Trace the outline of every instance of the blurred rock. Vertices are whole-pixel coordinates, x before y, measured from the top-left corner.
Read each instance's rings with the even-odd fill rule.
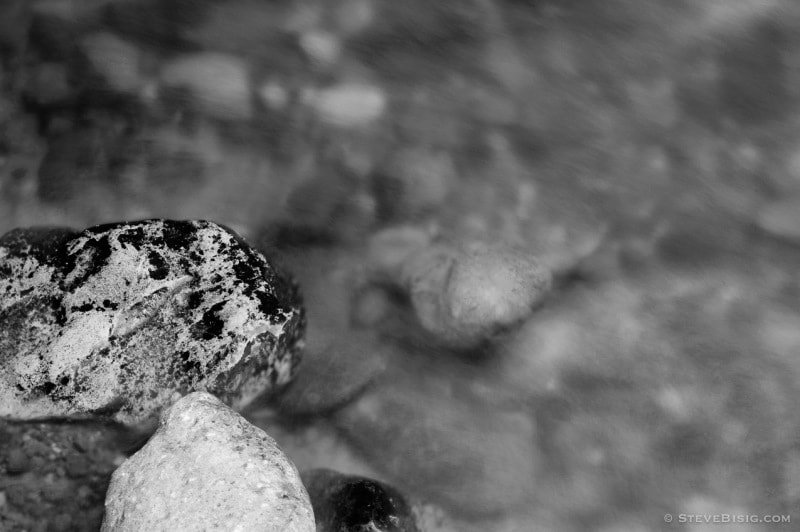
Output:
[[[303,318],[295,286],[278,276],[267,261],[234,234],[211,222],[148,221],[97,226],[78,233],[62,228],[15,230],[0,238],[0,282],[7,294],[0,307],[0,352],[5,353],[0,384],[0,415],[26,419],[41,416],[72,416],[101,412],[124,422],[145,422],[189,390],[211,390],[238,407],[248,404],[255,396],[289,380],[297,361]]]
[[[13,422],[0,419],[0,492],[6,494],[5,503],[0,504],[0,526],[5,530],[22,530],[55,529],[63,514],[74,516],[69,530],[89,532],[99,530],[102,520],[104,499],[111,475],[135,441],[135,436],[117,425],[97,422]]]
[[[338,4],[334,12],[333,17],[338,30],[348,36],[355,34],[368,28],[374,21],[376,8],[375,5],[375,0],[342,0]]]
[[[302,99],[318,116],[320,120],[329,125],[347,128],[352,127],[362,127],[370,124],[384,115],[388,104],[386,94],[379,87],[364,83],[344,82],[333,86],[317,89],[310,88],[303,93]]]
[[[430,245],[432,237],[430,232],[421,227],[401,225],[387,228],[373,234],[368,242],[367,255],[367,263],[372,273],[377,276],[398,284],[402,284],[402,273],[403,265],[409,257]]]
[[[395,374],[379,383],[354,403],[335,414],[336,422],[348,439],[357,445],[375,467],[387,475],[391,481],[406,490],[447,506],[457,515],[483,515],[501,512],[520,505],[529,499],[537,481],[539,458],[533,421],[523,414],[494,409],[484,402],[460,396],[455,400],[442,376],[425,375],[424,369],[412,374]]]
[[[383,483],[364,477],[345,475],[329,469],[316,469],[303,472],[302,479],[312,503],[318,532],[359,532],[365,530],[376,532],[417,532],[417,528],[411,508],[404,498],[398,491]]]
[[[314,63],[323,68],[329,67],[334,65],[340,57],[342,45],[337,36],[329,32],[322,30],[311,30],[301,35],[299,43],[301,47]]]
[[[313,532],[315,528],[311,504],[295,467],[267,434],[252,425],[210,394],[197,392],[182,398],[163,414],[159,428],[147,444],[114,472],[106,498],[106,514],[101,529],[105,531],[175,530],[206,529],[257,530],[280,532]]]
[[[281,412],[289,416],[324,414],[341,407],[356,398],[386,368],[386,347],[370,334],[351,330],[345,331],[329,345],[321,351],[307,349],[304,353],[303,360],[292,382],[279,396],[278,407]]]
[[[160,80],[164,88],[182,89],[187,90],[198,110],[212,117],[230,120],[247,120],[252,117],[253,107],[250,80],[249,66],[237,56],[213,52],[199,52],[176,57],[161,66]]]
[[[434,245],[410,257],[403,267],[404,282],[421,325],[443,341],[454,346],[468,347],[478,343],[503,329],[521,322],[539,305],[551,289],[551,273],[532,256],[520,250],[508,247],[473,244],[460,249],[439,245]]]
[[[774,236],[795,243],[800,243],[800,197],[788,197],[770,203],[763,207],[758,213],[756,217],[756,223],[761,229]]]
[[[97,32],[85,36],[80,43],[81,48],[86,55],[94,70],[101,75],[112,89],[124,93],[137,94],[142,88],[146,82],[141,71],[141,53],[138,47],[109,32]]]

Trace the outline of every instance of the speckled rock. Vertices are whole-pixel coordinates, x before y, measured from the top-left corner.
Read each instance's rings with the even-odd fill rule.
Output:
[[[199,392],[184,397],[163,414],[159,428],[147,444],[114,472],[106,499],[106,513],[101,531],[182,530],[220,530],[292,532],[313,532],[315,528],[311,504],[295,467],[266,433],[249,423],[210,394]]]
[[[367,530],[373,532],[418,532],[411,507],[397,490],[383,483],[365,477],[345,475],[329,469],[315,469],[302,473],[302,479],[311,499],[317,524],[317,532],[361,532]]]
[[[304,318],[295,286],[280,277],[268,262],[235,234],[212,222],[150,220],[97,226],[79,233],[63,228],[13,230],[0,238],[0,356],[0,415],[23,419],[44,416],[73,416],[87,413],[106,414],[121,422],[130,423],[151,419],[181,395],[197,390],[212,391],[237,408],[245,405],[260,393],[289,381],[297,359]]]
[[[468,347],[487,339],[500,330],[521,322],[539,305],[550,290],[552,279],[551,272],[534,257],[519,250],[501,246],[491,246],[477,243],[459,248],[443,245],[433,245],[409,257],[403,267],[403,283],[408,291],[415,311],[422,326],[441,340],[456,347]]]

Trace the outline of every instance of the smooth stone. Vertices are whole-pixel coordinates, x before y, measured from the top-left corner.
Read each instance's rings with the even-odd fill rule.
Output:
[[[280,394],[277,405],[282,414],[293,416],[318,415],[338,409],[358,397],[386,367],[386,349],[373,335],[360,331],[351,330],[345,332],[322,350],[305,350],[303,358],[304,362],[299,368],[292,382]]]
[[[756,224],[764,231],[774,236],[796,243],[800,243],[800,197],[792,197],[770,203],[763,207],[756,215]]]
[[[402,272],[404,263],[412,256],[429,246],[433,237],[430,231],[420,227],[408,225],[401,225],[383,229],[370,236],[367,246],[366,262],[371,275],[390,282],[400,284],[402,280]]]
[[[552,284],[552,273],[533,256],[515,248],[477,243],[459,248],[442,245],[434,245],[412,256],[404,265],[404,280],[420,325],[443,341],[455,347],[473,346],[501,331],[523,321],[538,307],[549,292]]]
[[[80,45],[92,66],[106,81],[111,88],[119,92],[135,94],[146,84],[140,68],[141,56],[139,48],[111,33],[105,32],[96,32],[88,35],[81,40]]]
[[[388,106],[386,94],[379,87],[364,83],[346,82],[319,89],[308,89],[302,96],[303,101],[313,110],[322,121],[333,126],[348,127],[361,127],[371,124],[383,116]]]
[[[220,530],[294,532],[313,532],[315,528],[312,506],[295,466],[284,454],[272,438],[208,393],[196,392],[181,399],[162,415],[159,428],[145,446],[114,471],[106,498],[106,512],[101,531],[108,532],[155,530]]]
[[[168,62],[161,67],[160,80],[164,87],[189,90],[199,110],[215,118],[235,120],[249,120],[253,113],[253,106],[250,82],[249,66],[236,56],[214,52],[201,52],[194,54],[181,56]]]
[[[369,478],[344,474],[328,469],[315,469],[304,472],[301,476],[312,503],[318,532],[361,532],[367,530],[373,532],[418,532],[411,507],[400,492],[385,484]]]
[[[232,232],[212,222],[151,220],[96,226],[79,233],[63,228],[14,230],[0,238],[0,347],[0,415],[20,419],[50,416],[108,415],[121,422],[134,423],[151,419],[182,395],[195,390],[212,391],[239,409],[261,394],[289,381],[298,360],[299,341],[305,324],[295,285],[280,277],[264,257]]]

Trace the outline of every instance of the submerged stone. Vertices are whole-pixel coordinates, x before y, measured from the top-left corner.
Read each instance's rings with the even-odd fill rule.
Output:
[[[296,286],[281,277],[263,257],[232,232],[212,222],[149,220],[96,226],[79,233],[63,228],[17,229],[0,238],[0,416],[23,419],[45,416],[79,416],[83,414],[106,414],[125,424],[148,420],[183,394],[202,389],[214,393],[237,408],[245,405],[261,393],[290,380],[297,361],[304,321]]]
[[[411,507],[397,490],[383,483],[365,477],[346,475],[327,469],[314,469],[303,473],[302,478],[311,499],[316,520],[318,532],[418,532]]]

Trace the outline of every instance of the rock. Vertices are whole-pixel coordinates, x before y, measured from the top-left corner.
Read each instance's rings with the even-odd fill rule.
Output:
[[[260,394],[288,381],[296,364],[304,320],[295,286],[278,276],[266,259],[234,234],[213,222],[149,220],[96,226],[79,233],[66,229],[18,229],[0,237],[0,335],[0,415],[26,419],[41,416],[72,416],[103,412],[124,423],[146,421],[181,395],[196,390],[212,391],[239,408]]]
[[[127,450],[135,440],[134,434],[117,425],[99,422],[14,422],[0,419],[0,492],[7,492],[6,504],[0,504],[0,527],[4,530],[55,530],[64,513],[75,517],[69,530],[82,531],[97,531],[100,527],[103,515],[103,503],[110,478],[115,468],[125,459]]]
[[[549,291],[552,283],[551,273],[533,257],[520,250],[480,244],[475,244],[459,249],[443,245],[434,245],[412,256],[404,265],[404,281],[420,323],[424,328],[446,343],[459,347],[475,345],[503,329],[521,322],[539,305]]]
[[[363,83],[345,82],[332,86],[319,89],[307,89],[302,96],[303,101],[317,114],[320,120],[332,126],[349,127],[362,127],[370,124],[380,118],[385,112],[388,104],[386,95],[379,87]]]
[[[334,65],[338,60],[341,54],[342,43],[337,36],[329,32],[322,30],[310,30],[299,36],[299,45],[312,61],[321,67],[329,67]]]
[[[360,532],[366,530],[377,532],[417,532],[417,528],[411,507],[397,490],[385,484],[365,477],[345,475],[328,469],[316,469],[302,473],[302,479],[312,503],[318,532]]]
[[[313,532],[315,528],[311,504],[295,467],[266,433],[251,424],[210,394],[197,392],[184,397],[163,414],[158,430],[143,448],[124,463],[114,472],[106,498],[106,513],[101,531],[180,530],[251,530],[283,532]]]
[[[370,237],[367,248],[367,256],[366,261],[372,275],[396,283],[401,283],[403,265],[410,256],[424,249],[430,245],[432,238],[431,232],[420,227],[403,225],[386,228],[375,233]]]
[[[756,225],[766,232],[772,235],[791,242],[800,243],[800,198],[796,197],[790,197],[767,204],[756,215]]]
[[[334,414],[335,421],[344,434],[386,478],[399,488],[446,507],[456,515],[478,516],[495,514],[523,505],[531,500],[539,470],[539,451],[536,445],[536,430],[532,419],[522,412],[497,408],[480,398],[470,397],[463,389],[455,390],[465,383],[446,370],[452,367],[443,365],[438,376],[426,372],[427,365],[412,371],[389,373],[356,401]]]
[[[213,52],[200,52],[193,54],[180,56],[164,64],[161,70],[160,80],[165,88],[188,90],[199,110],[212,117],[230,120],[248,120],[253,115],[253,105],[250,84],[249,66],[236,56]]]
[[[357,331],[346,331],[323,350],[307,350],[304,354],[304,363],[299,369],[292,383],[282,392],[278,401],[278,406],[281,412],[290,416],[323,414],[341,407],[354,399],[385,369],[386,361],[385,349],[372,335]]]
[[[143,88],[146,82],[140,69],[141,55],[137,47],[111,33],[103,32],[89,34],[82,39],[80,45],[96,72],[103,76],[110,87],[115,90],[124,93],[136,94]]]

